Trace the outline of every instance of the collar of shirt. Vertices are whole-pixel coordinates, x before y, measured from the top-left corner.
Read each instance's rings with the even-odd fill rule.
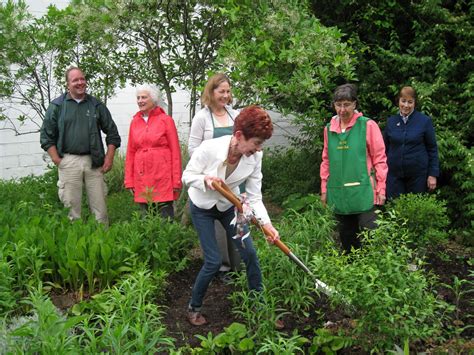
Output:
[[[342,133],[339,117],[337,115],[332,117],[332,119],[330,123],[330,130],[331,132]],[[350,130],[350,129],[356,122],[359,117],[363,116],[363,113],[356,110],[353,115],[350,121],[345,130],[346,131]]]
[[[405,116],[399,111],[399,114],[405,124],[406,124],[411,115],[413,114],[414,110],[412,110],[409,114]]]

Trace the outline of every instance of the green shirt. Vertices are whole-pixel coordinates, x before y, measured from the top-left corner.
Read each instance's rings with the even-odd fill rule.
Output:
[[[56,146],[58,153],[61,157],[66,153],[77,154],[91,154],[92,166],[95,168],[102,166],[104,162],[105,152],[101,135],[101,131],[107,135],[105,140],[107,145],[114,145],[117,149],[120,145],[121,139],[116,126],[109,111],[105,105],[92,96],[87,94],[84,100],[78,103],[67,94],[64,94],[52,101],[47,111],[41,128],[40,137],[41,147],[46,151],[52,146]]]

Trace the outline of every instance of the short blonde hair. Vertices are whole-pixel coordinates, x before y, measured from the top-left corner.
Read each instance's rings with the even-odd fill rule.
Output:
[[[202,105],[211,106],[214,102],[214,91],[218,86],[224,82],[227,82],[231,86],[230,80],[225,74],[221,73],[217,73],[210,77],[207,82],[201,96],[201,101]],[[231,104],[233,99],[230,93],[229,98],[227,104]]]

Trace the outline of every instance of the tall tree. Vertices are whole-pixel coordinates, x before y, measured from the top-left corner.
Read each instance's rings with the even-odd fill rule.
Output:
[[[0,112],[0,120],[9,122],[4,129],[11,129],[17,134],[23,134],[32,132],[22,130],[22,123],[30,119],[38,128],[31,131],[38,131],[50,100],[58,93],[58,79],[54,74],[54,59],[56,52],[51,42],[50,31],[51,25],[46,19],[36,19],[31,16],[24,1],[16,2],[9,0],[5,3],[0,4],[0,16],[2,27],[0,34],[0,98],[2,105]]]
[[[53,6],[49,6],[47,14],[38,19],[31,15],[25,2],[8,0],[0,5],[0,14],[2,29],[0,36],[0,97],[2,104],[0,111],[0,120],[8,122],[4,129],[12,130],[17,134],[25,134],[37,132],[40,128],[50,101],[64,91],[65,85],[64,73],[67,67],[77,64],[83,68],[87,76],[90,90],[104,101],[113,94],[117,84],[123,84],[124,80],[120,81],[121,77],[114,75],[117,71],[117,63],[112,60],[111,53],[117,48],[112,46],[97,48],[88,41],[82,41],[78,36],[78,26],[73,22],[66,21],[71,17],[71,9],[59,10]],[[24,130],[22,125],[27,121],[31,121],[36,128]]]
[[[180,84],[191,89],[191,115],[194,114],[197,94],[195,89],[203,79],[207,69],[216,57],[216,49],[221,37],[223,19],[210,1],[148,0],[119,0],[115,2],[99,0],[78,0],[73,2],[74,17],[79,27],[97,33],[94,37],[118,43],[120,50],[114,54],[117,61],[121,63],[122,76],[134,83],[148,82],[157,84],[166,94],[169,114],[173,114],[173,105],[172,94]]]
[[[323,26],[310,12],[306,2],[299,0],[271,0],[263,1],[242,0],[222,2],[221,12],[230,19],[226,37],[220,49],[220,66],[230,71],[236,94],[244,104],[258,103],[266,107],[295,117],[294,122],[299,125],[302,134],[298,138],[299,146],[306,142],[306,147],[313,151],[319,149],[324,118],[328,115],[330,93],[340,79],[348,80],[355,79],[354,70],[350,47],[341,41],[341,33],[337,29]]]

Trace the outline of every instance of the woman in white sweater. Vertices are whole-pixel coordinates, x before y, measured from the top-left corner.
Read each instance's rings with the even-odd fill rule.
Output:
[[[232,99],[230,79],[224,74],[218,73],[209,78],[204,89],[201,97],[201,101],[203,108],[197,112],[192,121],[188,143],[188,150],[191,157],[195,150],[205,140],[216,138],[227,135],[233,135],[234,120],[240,112],[231,108]],[[241,259],[239,254],[232,243],[228,243],[225,231],[221,224],[216,221],[216,234],[219,247],[222,258],[222,264],[220,268],[220,278],[225,282],[228,278],[228,271],[232,270],[234,271],[239,269]]]

